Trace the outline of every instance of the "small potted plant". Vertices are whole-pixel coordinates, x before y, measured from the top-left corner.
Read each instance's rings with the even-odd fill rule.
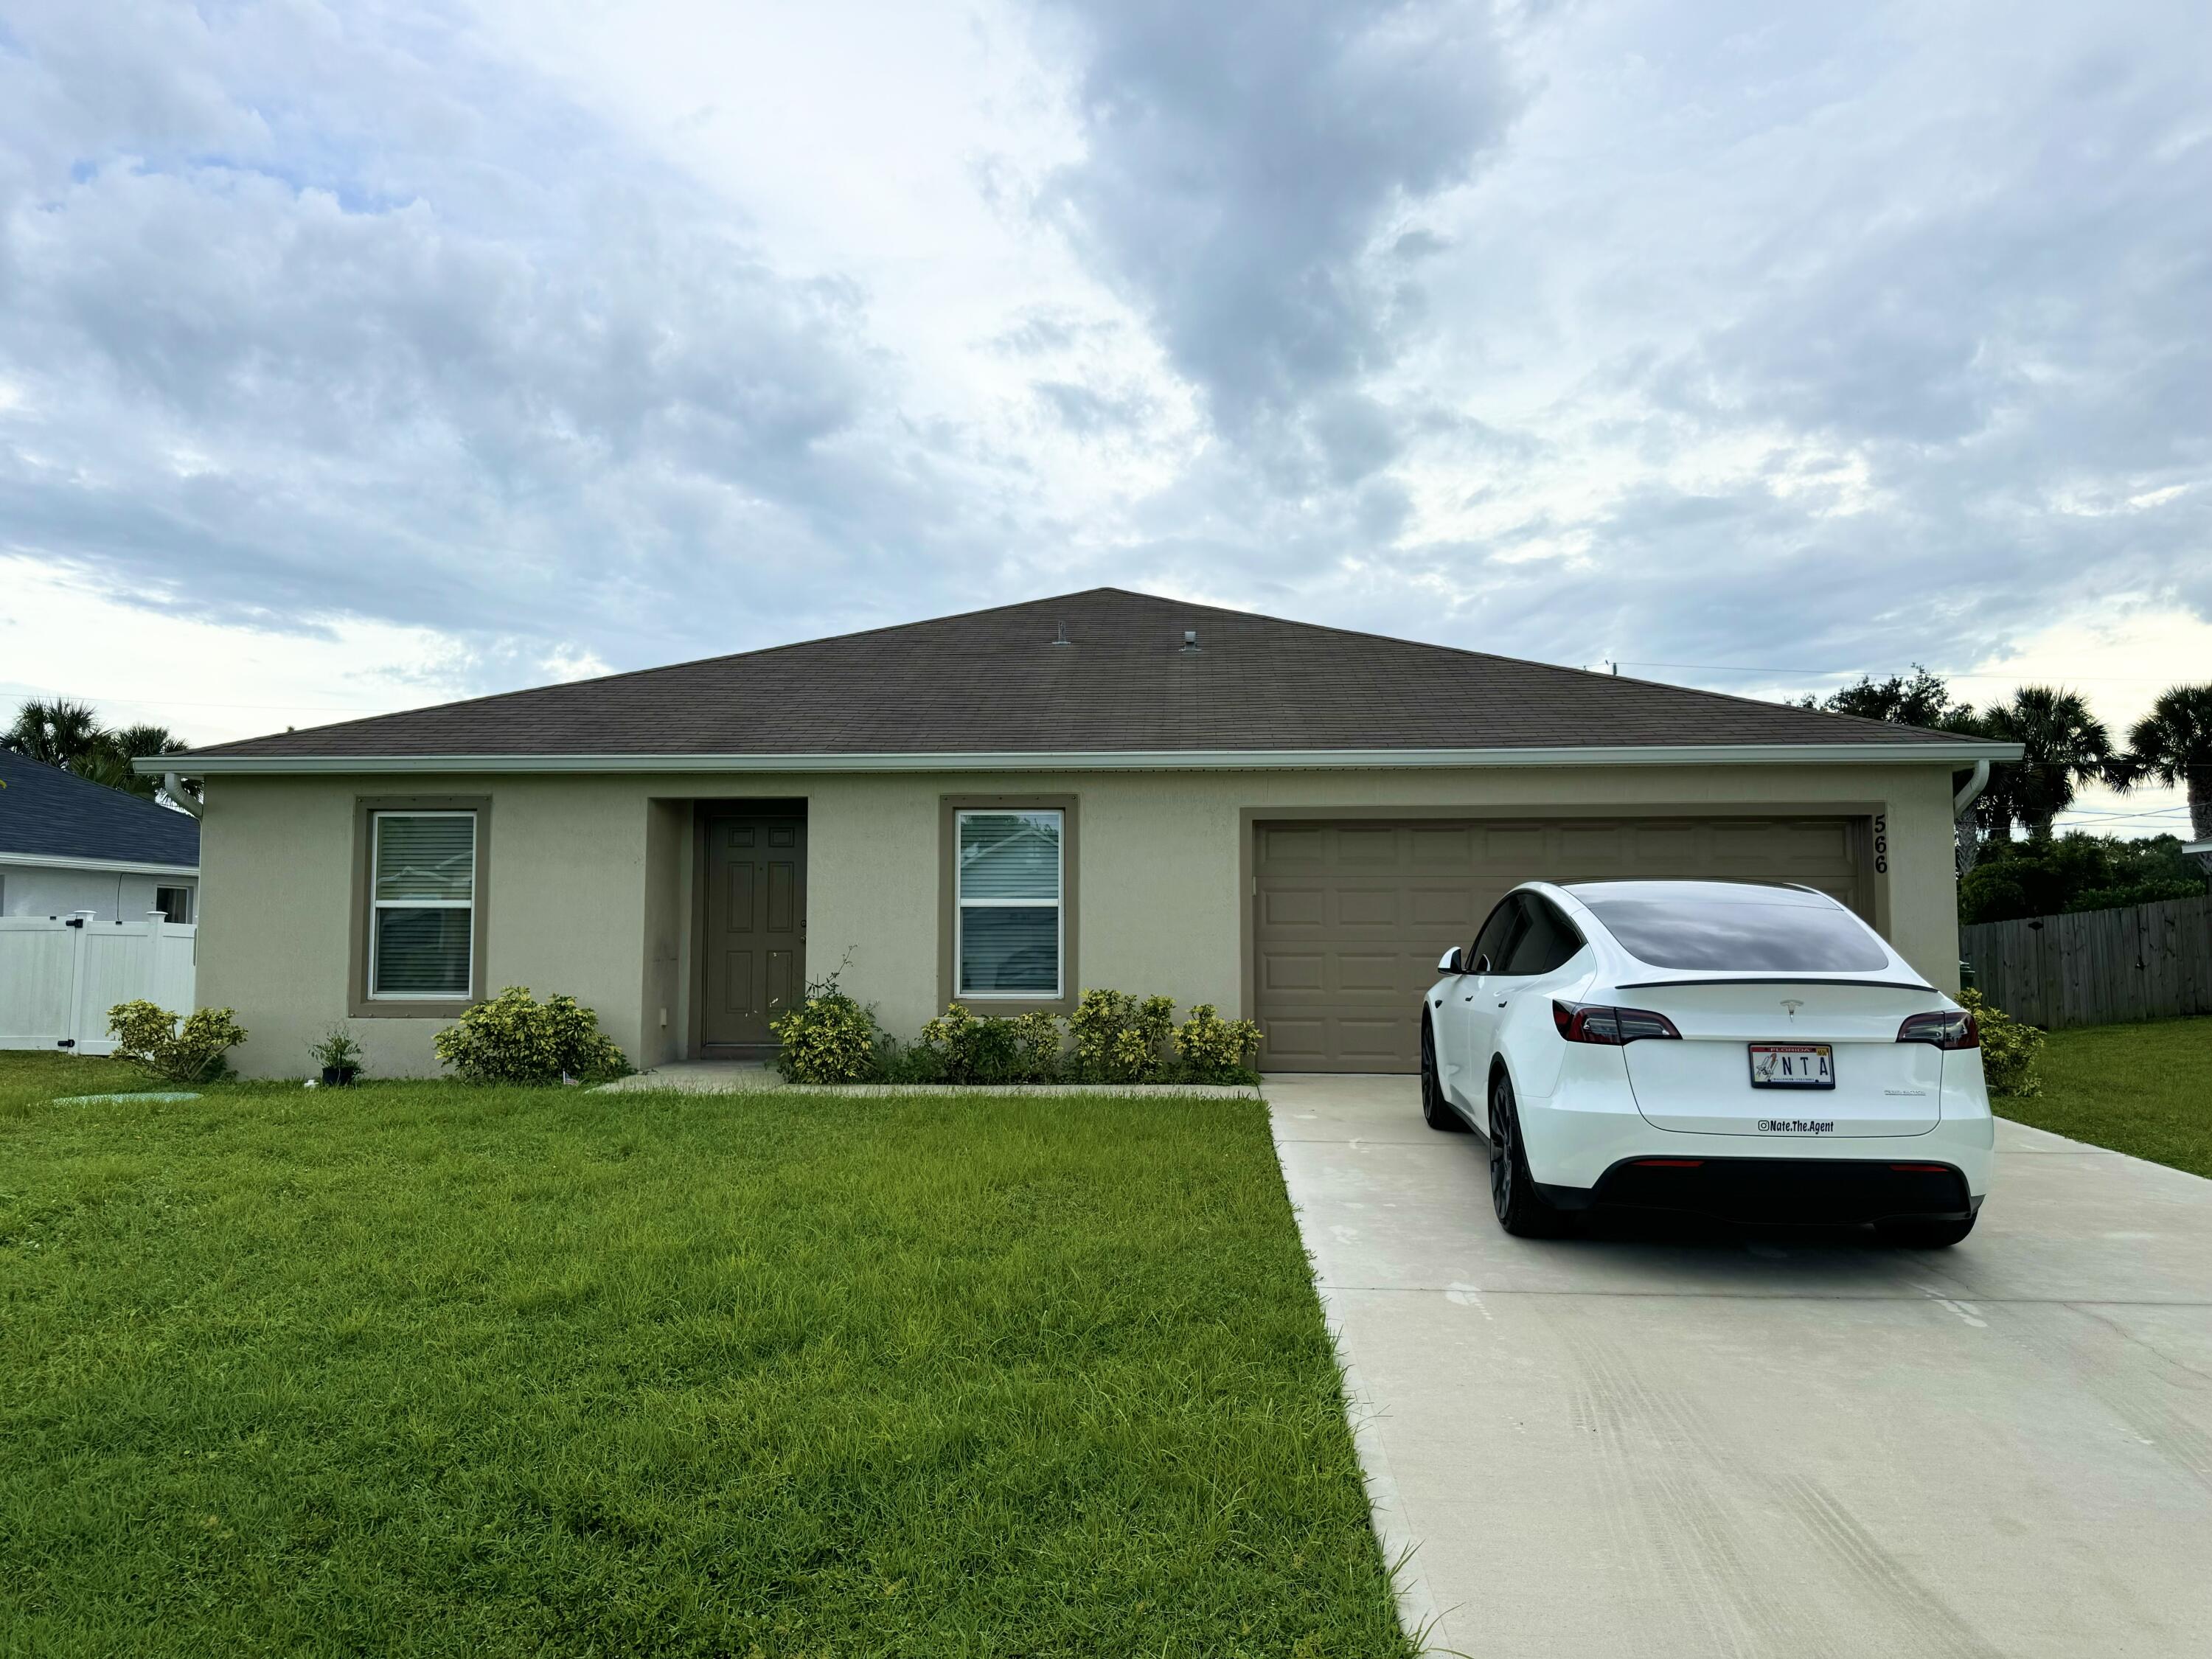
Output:
[[[309,1046],[310,1055],[320,1064],[322,1086],[351,1086],[366,1068],[362,1060],[362,1049],[343,1025],[333,1026],[321,1042]]]

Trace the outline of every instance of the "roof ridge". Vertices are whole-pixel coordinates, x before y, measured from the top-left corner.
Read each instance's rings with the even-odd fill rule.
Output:
[[[1844,742],[1862,737],[1908,751],[1951,734],[1767,700],[1112,586],[1100,586],[832,635],[489,694],[216,744],[177,757],[177,765],[246,754],[593,752],[752,752],[971,751],[1011,742],[1015,749],[1186,747],[1232,732],[1264,747],[1380,744],[1387,747],[1706,741]],[[1210,654],[1175,653],[1170,623],[1241,642]],[[1025,652],[1024,641],[1048,646],[1054,617],[1097,653]],[[1479,611],[1457,620],[1472,631],[1481,625]]]

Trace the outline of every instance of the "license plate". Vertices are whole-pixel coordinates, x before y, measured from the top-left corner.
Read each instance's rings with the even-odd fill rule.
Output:
[[[1754,1044],[1749,1046],[1751,1083],[1754,1088],[1801,1089],[1833,1089],[1835,1079],[1832,1044]]]

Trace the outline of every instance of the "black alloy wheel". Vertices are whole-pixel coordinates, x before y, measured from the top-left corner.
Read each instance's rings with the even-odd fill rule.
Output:
[[[1446,1133],[1466,1133],[1469,1127],[1444,1098],[1439,1078],[1431,1024],[1425,1012],[1420,1031],[1420,1083],[1422,1110],[1425,1121],[1431,1129]]]
[[[1495,1212],[1503,1229],[1512,1236],[1525,1237],[1552,1237],[1564,1230],[1565,1218],[1538,1193],[1529,1172],[1510,1080],[1501,1071],[1492,1079],[1489,1096],[1490,1180]]]

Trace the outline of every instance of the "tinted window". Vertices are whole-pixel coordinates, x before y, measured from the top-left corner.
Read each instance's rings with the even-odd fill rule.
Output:
[[[1631,954],[1654,966],[1680,969],[1747,972],[1853,972],[1882,969],[1888,962],[1881,945],[1855,917],[1841,910],[1799,905],[1654,900],[1620,900],[1593,902],[1589,908]]]
[[[1498,971],[1526,922],[1516,893],[1501,901],[1486,921],[1468,954],[1466,964],[1469,972],[1485,971],[1480,965],[1486,956],[1490,965],[1487,971]]]
[[[1547,901],[1532,893],[1519,896],[1527,915],[1527,927],[1511,947],[1503,973],[1529,975],[1548,973],[1563,965],[1582,948],[1584,941],[1569,921]]]

